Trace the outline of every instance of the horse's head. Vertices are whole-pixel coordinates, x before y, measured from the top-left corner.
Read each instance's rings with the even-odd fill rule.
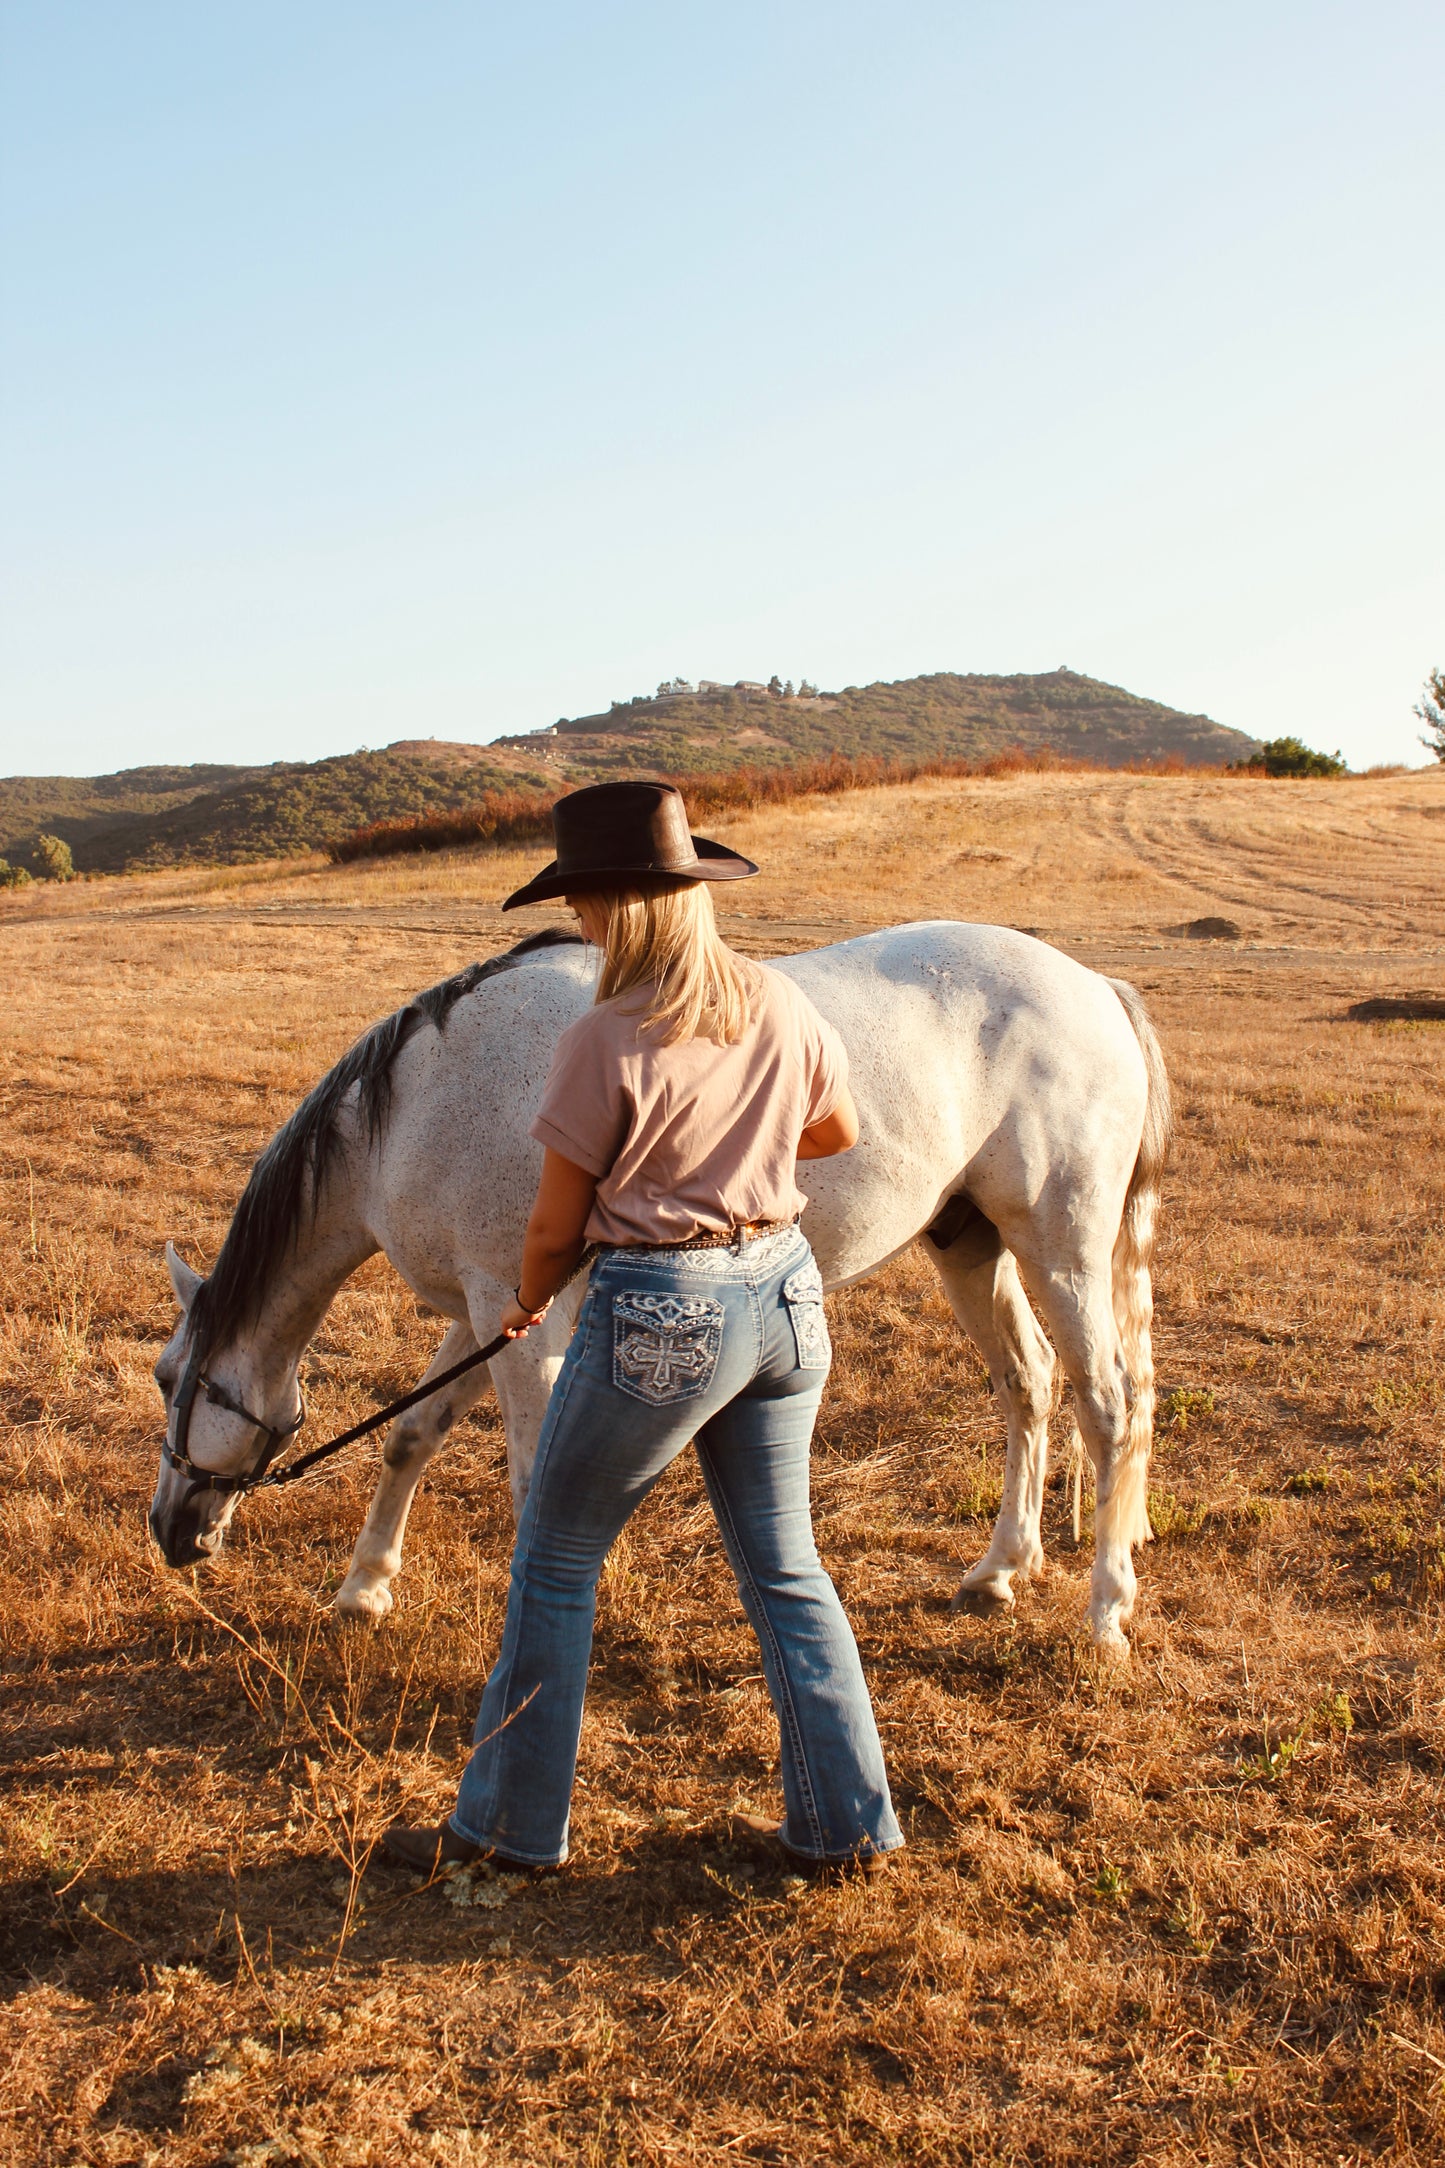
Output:
[[[275,1400],[295,1397],[294,1375],[269,1376],[257,1350],[242,1339],[229,1338],[224,1346],[209,1347],[193,1313],[204,1282],[167,1243],[166,1262],[181,1315],[153,1370],[166,1407],[167,1427],[157,1485],[149,1514],[149,1527],[168,1564],[180,1568],[217,1554],[247,1477],[257,1473],[296,1423],[269,1413]]]

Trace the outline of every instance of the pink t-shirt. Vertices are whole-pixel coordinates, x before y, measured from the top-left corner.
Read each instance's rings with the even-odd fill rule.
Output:
[[[792,1219],[807,1204],[794,1175],[800,1133],[832,1112],[848,1080],[843,1042],[792,980],[760,965],[750,1021],[740,1041],[726,1046],[705,1037],[665,1047],[640,1024],[651,990],[643,987],[594,1007],[565,1031],[558,1042],[531,1135],[600,1179],[586,1237],[602,1244],[666,1243],[750,1221]]]

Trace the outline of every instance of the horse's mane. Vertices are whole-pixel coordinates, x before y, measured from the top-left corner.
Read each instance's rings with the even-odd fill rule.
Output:
[[[527,937],[510,949],[434,985],[370,1029],[317,1084],[262,1152],[244,1189],[210,1277],[196,1291],[189,1314],[193,1348],[200,1363],[255,1318],[264,1289],[296,1239],[307,1203],[315,1213],[327,1172],[342,1144],[336,1119],[353,1086],[369,1144],[374,1144],[384,1130],[391,1104],[393,1066],[400,1051],[424,1021],[443,1032],[454,1005],[487,980],[512,969],[541,950],[579,943],[580,936],[555,927]]]

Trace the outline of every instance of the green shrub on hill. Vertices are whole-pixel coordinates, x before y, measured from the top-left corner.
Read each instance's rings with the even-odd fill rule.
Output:
[[[29,854],[31,872],[38,878],[64,882],[75,879],[75,868],[70,847],[62,838],[49,833],[41,833],[36,837]]]
[[[1238,772],[1256,773],[1271,777],[1338,777],[1348,773],[1348,765],[1338,751],[1328,754],[1310,749],[1296,736],[1284,736],[1263,743],[1250,758],[1234,765]]]

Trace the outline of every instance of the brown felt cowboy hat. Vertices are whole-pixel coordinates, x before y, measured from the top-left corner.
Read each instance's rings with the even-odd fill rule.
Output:
[[[621,887],[664,885],[675,882],[726,881],[748,877],[760,871],[753,862],[708,839],[691,835],[684,801],[677,787],[660,782],[624,781],[584,787],[557,801],[552,812],[557,858],[501,905],[504,911],[573,893]]]

